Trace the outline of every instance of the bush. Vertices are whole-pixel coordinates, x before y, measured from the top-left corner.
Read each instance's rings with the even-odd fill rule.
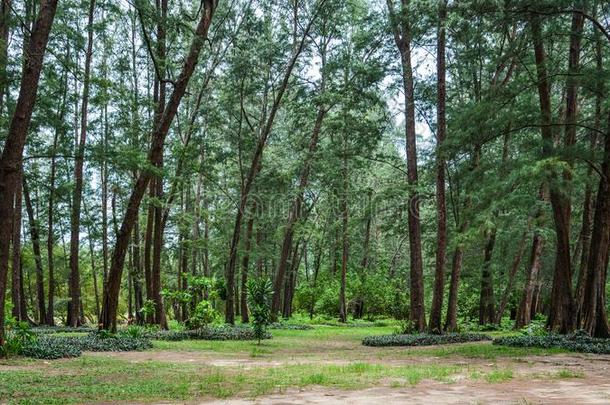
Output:
[[[385,335],[364,337],[362,345],[379,347],[388,346],[422,346],[448,344],[482,341],[491,340],[490,337],[484,334],[462,333],[451,333],[442,335],[422,334],[405,334]]]
[[[96,352],[111,351],[141,351],[151,348],[152,344],[150,340],[142,337],[137,338],[124,335],[113,335],[95,332],[84,336],[54,336],[44,335],[39,337],[24,347],[21,353],[25,356],[42,359],[54,359],[68,357],[79,357],[82,351],[92,351]]]
[[[568,335],[547,334],[549,335],[529,335],[505,337],[494,339],[493,343],[497,345],[516,347],[557,348],[577,352],[601,354],[610,354],[610,339],[605,339],[593,338],[584,331],[578,331]]]
[[[189,329],[198,329],[211,324],[220,319],[220,313],[215,309],[213,307],[210,301],[207,300],[203,300],[197,304],[194,311],[191,314],[189,318],[186,322],[186,327]]]
[[[0,348],[0,357],[6,357],[20,354],[25,346],[36,340],[36,335],[31,330],[27,322],[22,321],[18,321],[11,317],[6,320],[6,329],[5,342]]]
[[[38,326],[31,328],[32,332],[38,335],[42,335],[58,333],[90,333],[96,330],[88,326],[71,327],[65,326]]]
[[[276,322],[269,325],[267,329],[273,329],[294,330],[309,330],[314,329],[313,326],[305,324],[296,324],[280,322]]]
[[[147,338],[158,340],[174,341],[187,340],[254,340],[258,339],[253,329],[249,327],[227,326],[218,326],[214,327],[210,326],[205,327],[194,330],[176,331],[160,331],[150,332],[146,334]],[[272,337],[270,333],[265,333],[262,339],[269,339]]]
[[[75,357],[79,357],[81,354],[81,350],[79,346],[74,344],[72,341],[65,338],[59,337],[41,336],[34,342],[24,347],[21,354],[27,357],[39,359],[54,359]]]
[[[271,323],[271,302],[273,291],[273,286],[271,282],[268,278],[260,278],[258,279],[252,279],[248,280],[248,302],[252,318],[252,322],[254,334],[258,341],[265,338],[266,332],[266,327]]]

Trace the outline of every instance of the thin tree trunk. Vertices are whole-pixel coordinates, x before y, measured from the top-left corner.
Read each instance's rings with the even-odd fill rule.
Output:
[[[242,259],[241,295],[240,299],[241,307],[241,317],[242,323],[249,323],[249,317],[247,301],[247,289],[249,266],[251,248],[251,244],[253,233],[253,227],[257,206],[255,201],[253,201],[249,220],[248,221],[246,229],[244,251]]]
[[[531,227],[530,225],[532,218],[529,219],[527,228],[521,238],[511,265],[506,286],[503,293],[497,313],[495,317],[496,323],[500,325],[510,297],[513,289],[514,282],[522,260],[526,245],[527,237]]]
[[[75,327],[79,325],[80,316],[79,312],[80,306],[80,297],[81,293],[80,288],[79,253],[80,215],[83,187],[83,177],[84,155],[88,123],[88,109],[91,65],[93,50],[93,26],[94,20],[95,0],[91,0],[89,4],[87,33],[88,37],[83,80],[83,92],[81,109],[80,138],[78,143],[76,152],[74,173],[75,187],[73,195],[71,222],[70,255],[70,281],[69,286],[71,302],[69,318],[71,322],[71,326]]]
[[[16,187],[14,198],[14,206],[12,226],[12,255],[11,260],[12,266],[12,314],[14,318],[20,321],[25,320],[24,313],[24,308],[22,308],[22,290],[21,286],[22,282],[21,277],[21,239],[22,205],[22,187]],[[17,175],[16,181],[20,186],[22,183],[23,171],[21,169]]]
[[[13,216],[13,206],[14,198],[17,188],[21,188],[21,184],[18,180],[22,167],[23,152],[36,98],[43,60],[51,27],[53,22],[57,5],[57,0],[41,0],[40,9],[24,54],[24,62],[20,90],[7,134],[0,162],[0,345],[4,344],[4,310],[11,236],[11,223]]]
[[[40,243],[40,236],[39,223],[35,216],[28,185],[25,176],[23,176],[23,193],[27,212],[33,251],[36,271],[36,286],[38,310],[38,324],[44,324],[46,317],[43,271]]]
[[[343,194],[341,197],[340,205],[342,222],[342,229],[341,233],[342,243],[342,252],[341,273],[339,299],[339,321],[343,323],[347,321],[346,283],[346,276],[347,272],[349,248],[348,223],[349,218],[348,205],[348,184],[347,149],[346,145],[344,145],[343,155]],[[344,143],[346,143],[347,139],[344,139]]]

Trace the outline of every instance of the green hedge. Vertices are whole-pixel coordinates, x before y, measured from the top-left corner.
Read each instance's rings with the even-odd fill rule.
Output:
[[[253,329],[249,327],[239,326],[218,326],[214,327],[210,326],[194,330],[178,331],[156,331],[145,334],[147,338],[158,340],[176,341],[185,340],[257,340]],[[272,337],[270,333],[266,333],[264,339],[269,339]]]
[[[96,352],[111,351],[140,351],[148,349],[152,347],[151,340],[144,338],[137,338],[113,335],[109,336],[102,336],[97,333],[91,333],[84,336],[55,336],[43,335],[23,347],[22,354],[28,357],[43,359],[53,359],[69,357],[79,357],[82,351],[92,351]]]
[[[288,323],[276,322],[276,323],[269,324],[268,329],[275,329],[280,330],[278,329],[287,330],[310,330],[314,329],[314,327],[310,325],[306,324],[294,324]]]
[[[30,328],[30,331],[38,335],[42,335],[58,333],[92,333],[96,330],[88,326],[73,327],[63,326],[38,326]]]
[[[466,333],[451,333],[443,335],[423,334],[405,334],[385,335],[364,337],[362,345],[379,347],[388,346],[423,346],[448,344],[483,341],[492,340],[489,336],[484,334]]]
[[[557,348],[577,352],[601,354],[610,354],[610,339],[603,339],[593,338],[583,331],[578,331],[568,335],[562,335],[552,334],[541,336],[515,336],[499,338],[494,339],[493,344],[498,345],[517,347]]]

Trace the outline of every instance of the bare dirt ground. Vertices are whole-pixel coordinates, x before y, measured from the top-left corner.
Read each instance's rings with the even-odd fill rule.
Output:
[[[504,357],[495,359],[469,358],[458,356],[439,357],[420,355],[405,355],[405,349],[385,348],[382,353],[374,351],[358,351],[363,356],[333,356],[328,354],[307,356],[287,351],[283,357],[250,358],[245,354],[227,354],[196,351],[165,351],[92,354],[98,356],[114,356],[134,362],[141,362],[151,360],[247,369],[273,367],[298,364],[348,364],[356,361],[395,366],[402,366],[426,364],[440,364],[456,366],[464,370],[446,382],[424,380],[413,386],[393,387],[389,381],[373,388],[357,390],[340,390],[326,387],[312,386],[301,389],[292,389],[285,392],[251,399],[209,400],[204,403],[235,405],[248,404],[332,404],[349,403],[353,405],[364,404],[560,404],[610,404],[610,355],[592,355],[571,353],[513,358]],[[482,371],[511,370],[512,378],[506,382],[496,383],[471,378],[470,372],[474,369]]]

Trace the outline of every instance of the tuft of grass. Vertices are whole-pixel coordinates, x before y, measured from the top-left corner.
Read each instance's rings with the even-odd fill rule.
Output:
[[[513,371],[510,369],[498,369],[490,372],[484,375],[485,380],[489,383],[500,383],[508,381],[513,378]]]
[[[562,379],[581,378],[585,378],[585,374],[581,371],[566,369],[562,369],[555,373],[554,376],[555,378]]]

